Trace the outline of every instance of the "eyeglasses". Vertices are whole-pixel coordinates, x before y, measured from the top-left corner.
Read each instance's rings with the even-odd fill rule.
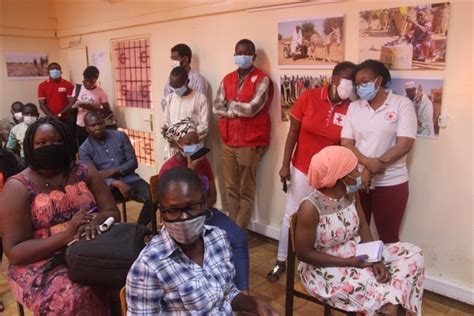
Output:
[[[184,212],[191,218],[201,215],[203,212],[203,207],[206,202],[204,199],[200,201],[195,203],[194,203],[182,208],[162,208],[159,204],[158,208],[159,208],[164,220],[169,221],[176,221],[180,220],[183,212]]]

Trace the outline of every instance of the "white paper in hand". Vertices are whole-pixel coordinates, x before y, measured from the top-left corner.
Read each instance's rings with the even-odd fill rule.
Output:
[[[383,247],[383,242],[379,240],[377,241],[362,243],[358,244],[356,248],[356,255],[354,256],[360,256],[367,255],[368,257],[369,258],[364,261],[369,262],[377,262],[381,261],[382,257]]]

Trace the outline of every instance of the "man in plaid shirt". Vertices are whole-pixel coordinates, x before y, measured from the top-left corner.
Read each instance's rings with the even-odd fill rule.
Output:
[[[167,171],[161,176],[156,188],[159,199],[159,208],[165,224],[160,232],[149,242],[135,262],[129,272],[126,283],[127,315],[153,315],[163,313],[177,315],[232,315],[232,311],[241,311],[261,315],[272,315],[276,313],[266,302],[258,298],[240,293],[233,282],[235,275],[230,246],[224,231],[216,227],[204,225],[206,198],[202,191],[200,177],[193,171],[182,166]]]

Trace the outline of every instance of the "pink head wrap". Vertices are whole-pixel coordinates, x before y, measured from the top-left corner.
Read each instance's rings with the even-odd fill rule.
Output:
[[[308,182],[310,186],[316,189],[333,187],[336,184],[337,180],[349,174],[358,164],[358,159],[349,149],[339,146],[328,146],[323,149],[312,157],[308,174]]]

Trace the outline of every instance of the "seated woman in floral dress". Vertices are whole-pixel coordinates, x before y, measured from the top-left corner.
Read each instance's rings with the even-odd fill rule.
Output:
[[[15,299],[38,315],[75,315],[100,316],[109,314],[108,307],[107,292],[101,289],[74,283],[67,277],[67,267],[55,258],[66,246],[69,242],[85,233],[85,238],[89,240],[95,238],[99,224],[112,215],[119,222],[120,215],[106,182],[93,167],[75,161],[77,146],[69,127],[55,119],[45,117],[30,125],[26,133],[24,143],[25,159],[30,166],[7,181],[0,196],[0,216],[4,251],[9,259],[8,279]],[[97,206],[97,213],[88,212]]]
[[[383,249],[382,261],[374,263],[365,262],[366,257],[355,257],[357,244],[373,240],[361,206],[355,194],[361,183],[357,158],[349,149],[338,146],[328,146],[312,157],[308,175],[309,183],[315,190],[301,202],[298,210],[295,243],[296,256],[302,261],[298,268],[300,278],[305,288],[311,295],[332,306],[346,311],[363,312],[372,315],[379,313],[386,315],[395,315],[404,310],[421,316],[424,273],[424,263],[420,248],[410,243],[399,242],[385,245]]]

